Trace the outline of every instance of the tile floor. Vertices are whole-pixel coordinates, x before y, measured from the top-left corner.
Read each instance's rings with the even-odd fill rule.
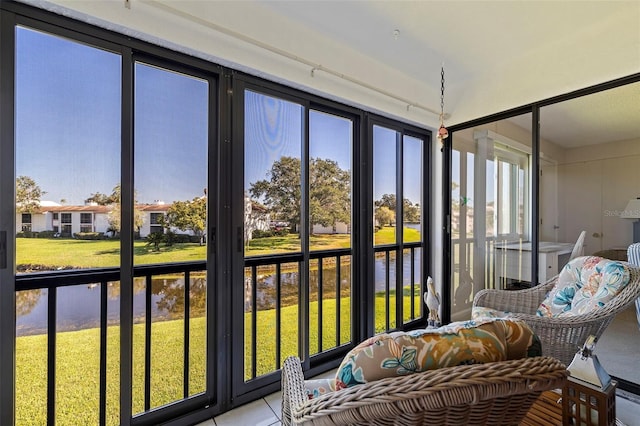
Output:
[[[281,393],[277,392],[261,399],[242,406],[218,416],[213,419],[201,423],[196,426],[278,426],[282,424],[280,420],[281,412]],[[616,399],[616,412],[618,420],[617,426],[640,426],[640,396],[627,393],[623,391],[618,391]],[[319,375],[318,378],[333,377],[336,370]]]

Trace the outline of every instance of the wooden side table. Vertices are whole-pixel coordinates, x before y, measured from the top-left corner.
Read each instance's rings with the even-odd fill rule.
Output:
[[[532,406],[526,416],[520,424],[520,426],[560,426],[563,424],[562,415],[562,405],[561,400],[562,394],[558,391],[545,391],[540,396],[536,402]]]

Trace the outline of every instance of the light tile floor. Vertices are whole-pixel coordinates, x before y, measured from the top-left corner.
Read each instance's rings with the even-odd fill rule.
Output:
[[[205,422],[198,424],[197,426],[277,426],[281,425],[281,392],[276,392],[265,397],[232,410]],[[632,394],[622,391],[618,391],[616,398],[616,412],[618,421],[617,426],[640,426],[640,396]],[[335,370],[317,376],[317,378],[333,377],[335,374]]]

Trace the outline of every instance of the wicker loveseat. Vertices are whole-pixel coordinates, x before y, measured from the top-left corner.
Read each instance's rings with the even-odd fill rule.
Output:
[[[397,377],[390,377],[324,394],[309,401],[304,388],[304,377],[298,357],[290,357],[285,360],[282,372],[283,403],[282,408],[282,424],[287,425],[300,424],[321,425],[518,425],[542,391],[561,388],[567,377],[565,366],[556,359],[549,357],[536,357],[479,364],[450,367]]]
[[[640,268],[626,262],[614,261],[592,256],[576,258],[567,264],[561,273],[545,283],[528,289],[514,291],[489,289],[478,292],[473,300],[474,318],[476,310],[488,309],[499,312],[503,311],[504,316],[524,320],[541,340],[543,355],[555,357],[568,365],[578,350],[584,343],[589,335],[593,335],[598,339],[617,314],[629,307],[640,295]],[[539,310],[548,294],[556,289],[560,276],[573,265],[583,262],[591,263],[598,262],[612,262],[629,270],[628,283],[610,300],[600,306],[593,305],[595,309],[582,313],[555,317],[539,316]]]

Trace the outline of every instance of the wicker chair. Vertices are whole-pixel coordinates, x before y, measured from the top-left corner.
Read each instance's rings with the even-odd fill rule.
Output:
[[[325,394],[308,401],[304,388],[304,378],[299,358],[290,357],[285,360],[282,375],[282,424],[287,425],[301,424],[318,425],[508,425],[518,425],[542,391],[559,388],[564,385],[568,373],[564,365],[552,357],[536,357],[483,364],[456,366],[396,377],[387,378]]]
[[[473,307],[480,306],[502,311],[508,311],[510,317],[522,319],[530,326],[542,342],[543,355],[554,357],[568,365],[578,350],[584,343],[589,335],[593,335],[598,339],[617,314],[629,307],[640,295],[640,269],[631,265],[631,274],[630,281],[620,293],[603,306],[588,313],[574,316],[549,318],[536,315],[536,311],[548,293],[556,283],[558,276],[541,285],[526,289],[513,291],[488,289],[479,291],[474,298]]]

